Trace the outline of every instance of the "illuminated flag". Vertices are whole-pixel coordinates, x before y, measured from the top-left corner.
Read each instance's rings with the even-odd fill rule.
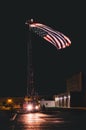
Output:
[[[54,45],[57,49],[61,49],[71,45],[71,42],[69,38],[62,33],[55,30],[50,27],[47,26],[43,24],[38,23],[34,23],[33,21],[30,22],[25,24],[29,24],[30,30],[31,30],[36,33],[36,34],[40,36],[46,40]]]

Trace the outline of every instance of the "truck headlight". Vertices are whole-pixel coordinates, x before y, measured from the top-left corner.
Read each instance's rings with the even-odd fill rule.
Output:
[[[35,109],[38,110],[39,108],[39,106],[35,106]]]
[[[32,105],[28,105],[27,108],[27,110],[31,111],[33,108],[33,106]]]

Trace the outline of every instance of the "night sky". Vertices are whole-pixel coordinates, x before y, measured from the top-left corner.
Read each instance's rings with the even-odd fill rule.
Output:
[[[40,0],[37,1],[33,0],[20,1],[16,0],[18,1],[6,1],[2,3],[1,2],[0,29],[0,35],[1,33],[0,42],[0,50],[1,56],[0,61],[0,75],[1,79],[0,84],[0,97],[5,96],[24,96],[26,93],[26,86],[27,56],[26,50],[27,38],[28,34],[27,33],[27,29],[25,24],[26,20],[33,18],[36,21],[49,26],[56,30],[61,32],[70,38],[71,42],[71,46],[64,49],[58,50],[50,43],[46,41],[40,37],[32,33],[31,41],[32,45],[33,61],[34,70],[35,84],[34,86],[39,95],[55,94],[60,93],[66,91],[66,79],[72,75],[78,72],[86,70],[86,44],[86,32],[85,34],[86,28],[86,11],[85,4],[82,0],[81,2],[77,0],[77,2],[76,3],[72,1],[66,0],[48,0],[44,1]]]

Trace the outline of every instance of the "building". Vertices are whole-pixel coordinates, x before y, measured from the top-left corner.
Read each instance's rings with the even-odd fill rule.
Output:
[[[24,97],[0,97],[0,109],[4,109],[8,110],[6,109],[16,108],[20,108],[22,105],[24,101]]]
[[[40,100],[40,103],[41,107],[45,106],[43,107],[47,108],[55,107],[55,101],[53,100]]]
[[[85,77],[86,79],[86,74],[82,72],[80,72],[76,74],[67,79],[66,84],[66,92],[65,92],[61,94],[59,94],[54,96],[55,100],[55,106],[58,107],[68,107],[66,108],[75,107],[86,107],[86,82]]]

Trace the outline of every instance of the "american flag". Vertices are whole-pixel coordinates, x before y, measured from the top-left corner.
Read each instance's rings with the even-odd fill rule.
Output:
[[[71,42],[69,38],[62,33],[55,30],[50,27],[43,24],[31,22],[30,24],[29,22],[29,26],[31,30],[46,40],[54,45],[57,49],[61,49],[71,45]]]

